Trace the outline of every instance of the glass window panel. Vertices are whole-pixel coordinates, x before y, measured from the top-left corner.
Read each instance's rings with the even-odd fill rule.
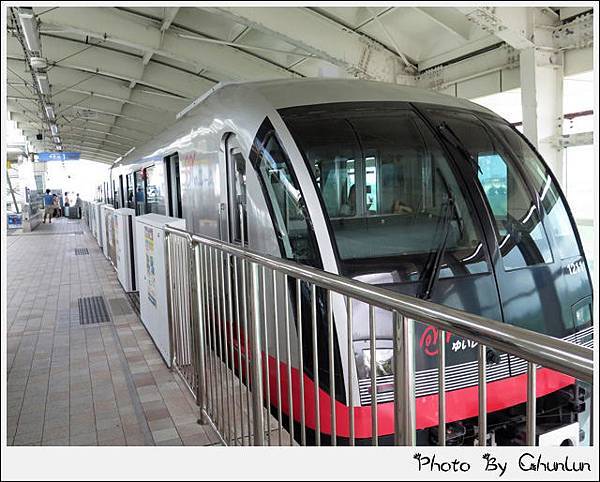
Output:
[[[502,157],[496,154],[486,155],[481,153],[478,157],[479,172],[478,174],[480,182],[485,192],[494,216],[502,218],[506,218],[508,214],[508,193],[507,189],[508,181],[508,175],[507,166]]]
[[[578,256],[580,252],[571,221],[568,215],[564,201],[557,186],[553,180],[549,170],[541,161],[525,140],[507,125],[497,121],[489,121],[488,125],[499,138],[509,146],[513,154],[527,174],[534,186],[546,214],[545,223],[546,228],[551,232],[558,246],[558,254],[562,260]]]
[[[144,178],[142,172],[144,171],[137,171],[134,173],[135,183],[135,203],[136,215],[141,215],[146,214],[145,209],[145,195]]]
[[[238,243],[248,244],[247,214],[246,205],[246,162],[242,154],[235,149],[230,149],[231,162],[229,167],[234,172],[230,172],[231,180],[232,196],[231,203],[233,204],[232,215],[234,219],[231,220],[232,235],[232,241]]]
[[[264,192],[273,212],[276,232],[283,250],[284,257],[305,264],[316,266],[320,265],[318,251],[311,230],[308,213],[297,181],[291,170],[288,159],[273,131],[266,134],[265,139],[258,148],[258,155],[256,164]]]
[[[526,165],[521,154],[512,150],[510,154],[496,136],[476,116],[467,113],[432,110],[431,114],[435,125],[447,125],[450,129],[448,135],[450,144],[458,143],[465,148],[475,161],[481,188],[486,197],[495,221],[495,226],[505,269],[510,270],[539,264],[553,262],[552,254],[537,206],[536,200],[529,191],[511,155]],[[507,124],[512,136],[517,136]]]
[[[126,178],[127,196],[127,207],[134,210],[135,204],[135,188],[134,173],[129,173]]]
[[[146,169],[146,213],[156,213],[154,214],[166,215],[166,206],[164,189],[165,183],[164,166],[161,164],[156,164]]]
[[[411,110],[366,108],[357,103],[343,106],[319,107],[319,116],[311,115],[310,107],[289,109],[283,112],[283,117],[313,173],[329,216],[343,271],[355,275],[379,269],[395,269],[400,281],[417,281],[421,279],[439,247],[447,229],[447,242],[439,277],[448,277],[488,271],[480,237],[453,172],[439,145],[421,120]]]

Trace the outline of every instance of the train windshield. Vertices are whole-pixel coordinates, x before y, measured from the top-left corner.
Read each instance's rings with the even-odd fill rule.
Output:
[[[497,237],[505,269],[510,270],[552,262],[554,258],[567,259],[581,255],[574,231],[563,201],[549,171],[531,148],[517,132],[502,120],[484,115],[440,109],[431,109],[426,112],[434,126],[447,141],[463,152],[463,157],[470,161],[494,219]],[[550,248],[549,235],[554,239],[555,253]]]
[[[334,235],[342,271],[349,276],[376,271],[394,272],[395,281],[417,281],[427,278],[432,259],[442,256],[439,278],[490,271],[482,247],[482,238],[450,163],[429,128],[409,106],[385,103],[376,105],[348,104],[324,105],[286,109],[281,113],[306,161],[310,166]]]

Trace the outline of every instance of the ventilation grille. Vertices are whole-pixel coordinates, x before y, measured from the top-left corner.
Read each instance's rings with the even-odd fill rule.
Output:
[[[87,248],[76,248],[75,251],[75,255],[80,256],[85,255],[89,255],[89,252]]]
[[[80,325],[86,325],[110,322],[111,320],[107,306],[103,296],[96,296],[92,297],[78,298],[79,318]]]

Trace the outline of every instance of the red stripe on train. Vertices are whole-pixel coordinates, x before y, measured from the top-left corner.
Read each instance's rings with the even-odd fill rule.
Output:
[[[527,374],[487,383],[487,409],[488,413],[503,409],[526,402]],[[467,388],[446,392],[446,422],[452,422],[478,416],[478,387],[474,386]],[[574,383],[574,378],[546,368],[537,370],[536,389],[537,398],[546,395]],[[438,394],[416,398],[416,424],[418,430],[438,425]],[[354,407],[355,438],[368,438],[372,436],[371,421],[371,406]],[[311,429],[315,429],[315,386],[312,380],[304,374],[305,425]],[[394,431],[394,404],[390,402],[378,404],[378,436],[391,435]],[[320,432],[327,434],[331,433],[331,399],[328,393],[319,388],[320,422]],[[349,407],[336,400],[335,404],[336,434],[343,437],[349,437]],[[299,371],[292,367],[292,401],[295,421],[300,422],[300,384]],[[289,416],[287,365],[280,361],[281,404],[283,413]],[[273,406],[278,407],[276,360],[269,355],[270,400]]]

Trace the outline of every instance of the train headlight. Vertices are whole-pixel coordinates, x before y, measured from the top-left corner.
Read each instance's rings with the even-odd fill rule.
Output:
[[[377,377],[384,376],[389,376],[393,374],[393,350],[386,348],[377,348],[375,351],[375,369]],[[371,378],[371,352],[369,348],[365,348],[360,355],[360,360],[357,360],[358,374],[360,379],[367,379]]]
[[[574,312],[574,320],[576,326],[580,326],[591,322],[592,316],[592,312],[591,303],[587,303],[577,308]]]

